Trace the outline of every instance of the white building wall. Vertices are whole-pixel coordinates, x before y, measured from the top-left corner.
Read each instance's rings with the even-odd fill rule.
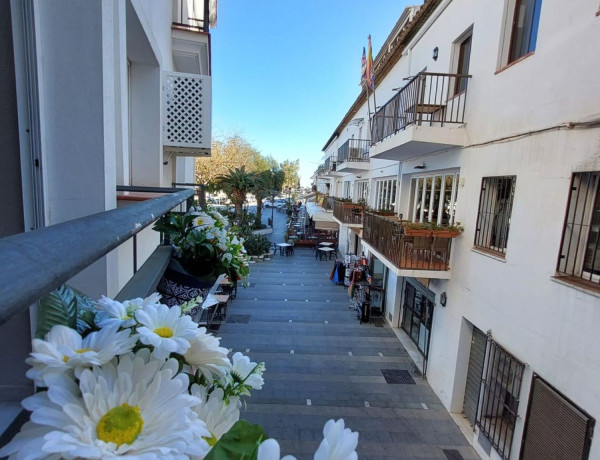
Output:
[[[407,214],[409,205],[411,175],[451,170],[460,170],[456,218],[466,230],[452,241],[451,280],[430,280],[429,287],[438,298],[443,291],[447,293],[447,307],[435,306],[427,371],[428,381],[447,409],[454,412],[462,411],[472,325],[485,332],[490,330],[495,340],[526,364],[511,459],[518,456],[533,371],[537,373],[597,420],[600,416],[600,400],[596,397],[600,377],[599,337],[595,329],[600,320],[600,297],[597,293],[563,284],[554,279],[572,172],[599,171],[600,130],[580,123],[600,118],[600,94],[597,90],[597,75],[600,68],[600,57],[582,43],[599,43],[598,1],[584,0],[568,10],[556,2],[543,1],[535,53],[504,69],[499,62],[505,2],[482,3],[476,0],[444,1],[434,16],[408,46],[399,62],[377,88],[377,104],[382,106],[394,93],[391,89],[406,84],[402,79],[423,70],[448,73],[455,71],[456,50],[453,42],[471,27],[473,31],[466,113],[467,146],[399,162],[371,159],[371,170],[360,175],[371,180],[370,203],[373,207],[375,179],[400,173],[398,212]],[[516,188],[505,258],[487,255],[473,248],[482,177],[516,175]],[[401,317],[401,278],[389,275],[386,307],[392,314],[392,326],[399,327]],[[593,442],[589,458],[600,458],[600,443]],[[368,120],[365,103],[356,116]],[[484,458],[488,458],[474,436],[474,446]],[[432,60],[432,50],[438,47],[438,61]],[[342,130],[341,141],[347,131],[349,138],[354,129]],[[426,170],[413,169],[425,162]],[[499,458],[492,448],[491,458]]]

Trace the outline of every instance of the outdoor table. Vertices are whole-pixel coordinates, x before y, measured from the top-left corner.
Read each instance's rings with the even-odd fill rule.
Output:
[[[279,247],[280,251],[280,255],[283,255],[283,251],[288,247],[291,247],[292,245],[288,243],[278,243],[277,246]]]
[[[325,255],[325,256],[329,255],[329,259],[331,259],[332,254],[335,250],[335,249],[328,247],[319,247],[318,250],[321,251],[320,256],[320,260],[322,260],[322,256]]]
[[[218,305],[218,309],[220,310],[218,313],[222,319],[226,318],[228,301],[230,297],[229,294],[215,294],[214,297],[218,300],[219,304]]]
[[[322,242],[318,244],[321,246],[331,246],[334,244],[330,242]]]

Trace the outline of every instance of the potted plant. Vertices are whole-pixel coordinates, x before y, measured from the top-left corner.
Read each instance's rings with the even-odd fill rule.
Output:
[[[245,285],[249,274],[248,261],[243,238],[239,238],[237,233],[232,229],[227,228],[228,222],[218,211],[208,208],[203,210],[193,206],[186,214],[171,213],[164,216],[156,222],[153,229],[168,236],[174,249],[175,269],[194,276],[207,285],[211,285],[220,274],[226,274],[231,278],[240,279]]]
[[[405,235],[408,236],[432,237],[441,238],[454,238],[464,230],[459,224],[448,226],[442,226],[432,223],[403,222],[402,227]]]

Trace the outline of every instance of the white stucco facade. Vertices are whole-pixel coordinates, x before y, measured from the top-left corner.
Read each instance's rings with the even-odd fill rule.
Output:
[[[369,207],[376,209],[374,187],[377,180],[397,177],[395,212],[410,220],[414,197],[411,178],[456,173],[457,187],[454,219],[465,231],[453,240],[448,275],[428,277],[418,270],[414,274],[435,297],[427,362],[427,379],[447,409],[459,415],[463,410],[473,327],[490,334],[494,341],[524,364],[510,458],[518,458],[521,449],[533,375],[537,375],[593,419],[600,417],[600,401],[596,395],[600,378],[599,337],[595,329],[600,320],[600,289],[593,283],[578,283],[556,276],[573,174],[600,171],[600,95],[597,83],[600,58],[581,43],[598,43],[600,35],[597,0],[584,0],[567,9],[555,2],[541,1],[535,50],[508,64],[507,43],[510,39],[514,0],[492,2],[445,0],[435,3],[427,19],[413,26],[413,33],[405,39],[401,56],[376,87],[377,104],[384,105],[408,79],[421,71],[446,74],[457,73],[459,46],[464,37],[471,36],[468,89],[465,102],[464,123],[453,125],[428,124],[409,126],[370,146],[369,169],[333,179],[351,182],[355,200],[358,181],[370,180]],[[514,187],[510,227],[504,250],[496,253],[478,247],[477,230],[484,178],[513,177]],[[386,321],[401,332],[403,314],[403,279],[394,263],[377,253],[368,243],[363,245],[365,251],[378,256],[389,269],[386,302]],[[362,126],[369,124],[367,100],[355,112],[349,113],[335,133],[338,137],[335,149],[327,147],[325,157],[333,154],[347,139],[359,136],[359,123],[351,121],[363,118]],[[480,441],[480,430],[477,426],[467,435],[482,458],[501,459],[497,449]],[[592,442],[588,458],[600,458],[600,444]],[[336,196],[342,198],[343,190],[336,188]],[[347,235],[344,225],[339,234]],[[445,292],[445,307],[440,303]]]

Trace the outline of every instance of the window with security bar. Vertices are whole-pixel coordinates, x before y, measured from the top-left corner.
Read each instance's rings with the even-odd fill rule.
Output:
[[[376,196],[374,209],[380,211],[395,211],[397,182],[396,179],[389,179],[385,180],[380,180],[376,181]]]
[[[576,280],[581,280],[595,285],[600,284],[600,195],[599,191],[600,181],[600,172],[584,172],[573,174],[564,225],[561,246],[557,268],[558,275],[565,275]]]
[[[488,338],[485,357],[483,376],[481,384],[480,401],[477,414],[476,423],[481,432],[488,440],[501,457],[505,460],[509,460],[518,410],[524,364],[508,352],[492,339]]]
[[[409,218],[412,222],[426,223],[430,222],[439,225],[449,225],[454,224],[455,213],[457,201],[459,174],[457,171],[450,173],[442,173],[430,175],[425,175],[413,176],[411,183],[411,196]]]
[[[482,179],[482,183],[477,220],[477,224],[474,243],[476,247],[482,248],[496,253],[502,256],[506,253],[507,242],[508,238],[515,192],[516,176],[501,176],[497,177],[486,177]]]

